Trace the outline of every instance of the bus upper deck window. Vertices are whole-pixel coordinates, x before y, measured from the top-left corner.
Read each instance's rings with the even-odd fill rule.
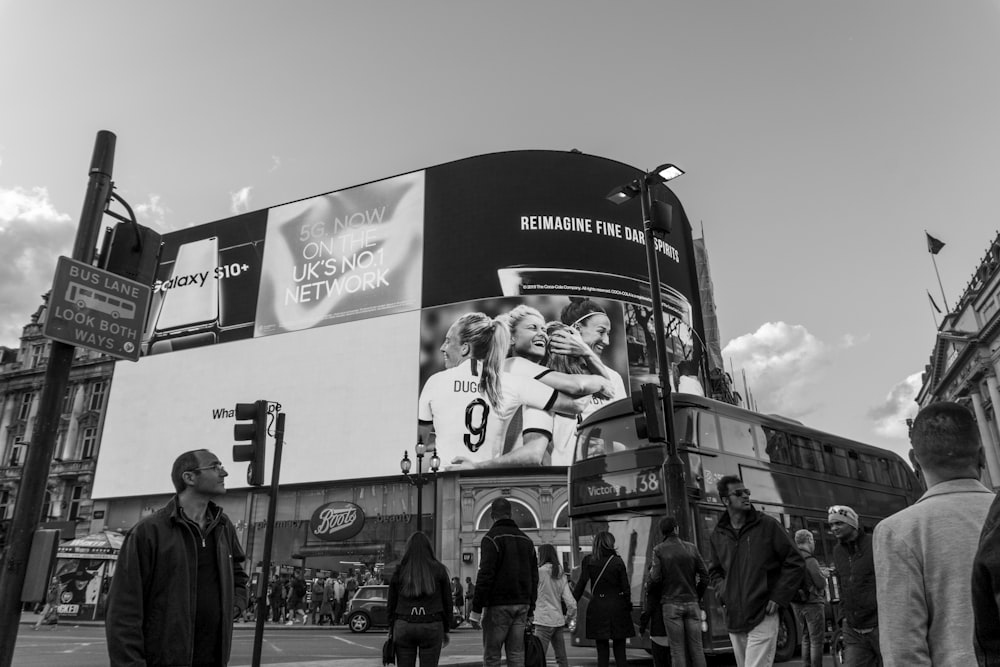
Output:
[[[699,412],[697,422],[698,444],[701,448],[706,449],[719,450],[719,435],[715,415],[707,412]]]
[[[788,464],[792,464],[792,459],[790,446],[786,434],[783,432],[767,428],[764,428],[765,437],[766,439],[765,452],[772,463]]]
[[[754,441],[751,429],[751,424],[726,417],[718,416],[722,444],[725,451],[751,457],[756,457]]]

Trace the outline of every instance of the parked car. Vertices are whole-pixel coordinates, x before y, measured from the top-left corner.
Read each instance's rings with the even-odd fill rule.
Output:
[[[351,631],[357,633],[363,633],[373,626],[382,627],[388,627],[387,601],[388,597],[388,585],[367,585],[359,587],[355,595],[348,603],[346,615],[347,624]]]

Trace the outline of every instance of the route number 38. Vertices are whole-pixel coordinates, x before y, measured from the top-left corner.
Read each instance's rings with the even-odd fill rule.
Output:
[[[659,472],[655,471],[650,471],[642,472],[637,475],[637,493],[649,493],[659,491],[660,487]]]

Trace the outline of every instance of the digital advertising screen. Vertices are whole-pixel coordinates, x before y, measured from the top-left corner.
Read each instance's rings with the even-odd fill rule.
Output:
[[[516,469],[569,465],[577,423],[605,403],[626,397],[657,376],[650,291],[639,201],[616,205],[603,198],[609,191],[642,175],[636,168],[595,156],[551,151],[515,151],[474,157],[166,234],[138,364],[116,364],[92,496],[108,498],[172,492],[169,469],[177,454],[203,447],[217,453],[230,473],[229,488],[245,487],[246,464],[231,461],[235,404],[263,399],[279,404],[286,417],[281,483],[308,483],[398,474],[401,456],[420,439],[439,455],[443,469]],[[656,242],[672,379],[699,380],[703,337],[690,225],[679,201],[668,188],[656,186],[654,196],[672,207],[672,232]]]

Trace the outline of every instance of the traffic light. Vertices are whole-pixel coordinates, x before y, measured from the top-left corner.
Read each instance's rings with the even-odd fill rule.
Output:
[[[250,461],[247,476],[247,482],[252,486],[263,486],[266,449],[268,401],[264,400],[259,400],[253,403],[238,403],[235,407],[235,417],[237,421],[251,420],[247,423],[237,423],[234,427],[234,439],[238,442],[249,441],[249,443],[233,445],[233,460],[237,462]]]
[[[663,410],[662,392],[657,384],[649,383],[642,385],[640,400],[635,402],[636,411],[642,411],[641,415],[635,418],[637,435],[642,438],[646,438],[652,442],[667,442],[666,427]]]

